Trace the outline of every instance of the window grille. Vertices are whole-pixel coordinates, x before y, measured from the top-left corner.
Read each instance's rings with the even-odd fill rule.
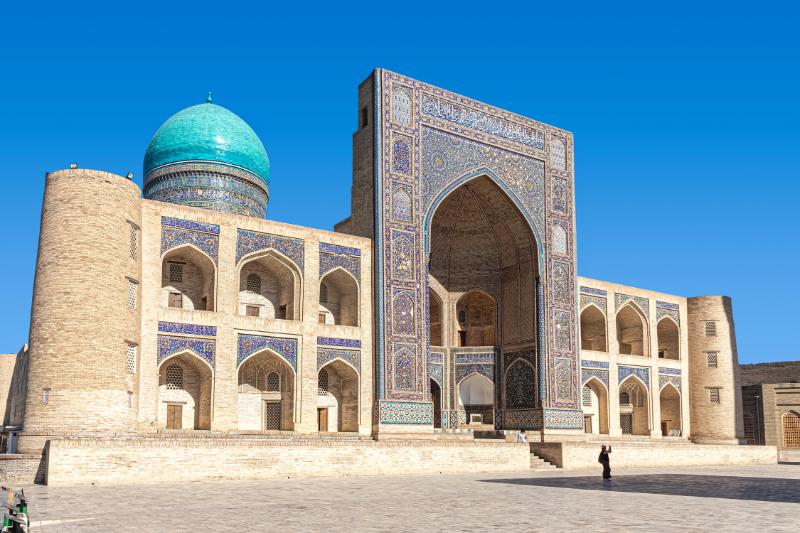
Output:
[[[631,403],[630,398],[630,394],[627,392],[620,392],[619,398],[620,400],[620,404],[625,405],[630,405]]]
[[[792,411],[782,414],[783,442],[785,448],[800,448],[800,415]]]
[[[182,367],[176,364],[172,364],[166,368],[166,386],[167,390],[179,390],[183,389],[183,371]]]
[[[717,337],[717,325],[716,321],[705,321],[704,325],[705,331],[705,337]]]
[[[137,346],[132,344],[127,344],[127,371],[132,374],[135,374],[136,370],[136,358]]]
[[[718,405],[721,403],[720,396],[720,388],[710,388],[709,391],[709,403]]]
[[[757,444],[755,434],[756,436],[755,429],[754,418],[752,414],[748,413],[744,413],[743,417],[744,429],[744,435],[747,445],[753,445]]]
[[[717,368],[718,366],[718,352],[707,352],[707,367],[710,368]]]
[[[623,434],[633,434],[633,422],[631,414],[620,414],[620,421],[621,429]]]
[[[134,224],[130,223],[130,255],[131,259],[136,259],[138,254],[138,236],[139,230]]]
[[[320,287],[320,302],[328,302],[328,288],[326,284],[322,283]]]
[[[247,286],[247,291],[254,294],[261,294],[262,285],[261,284],[261,279],[259,275],[255,273],[252,273],[247,276],[246,284]]]
[[[266,430],[281,430],[281,402],[265,402],[264,425]]]
[[[128,296],[127,301],[129,309],[136,309],[137,301],[137,282],[129,279],[128,282]]]
[[[329,382],[328,372],[324,369],[322,369],[319,374],[318,379],[318,395],[324,395],[328,394]]]
[[[276,372],[270,372],[266,378],[266,392],[280,392],[280,375]]]
[[[49,401],[50,388],[44,388],[43,391],[43,404],[46,405],[50,402]]]
[[[169,279],[170,283],[183,283],[183,265],[178,263],[169,263]]]
[[[589,387],[588,386],[584,386],[582,392],[582,400],[583,406],[585,406],[590,407],[592,403],[591,400],[591,391]]]

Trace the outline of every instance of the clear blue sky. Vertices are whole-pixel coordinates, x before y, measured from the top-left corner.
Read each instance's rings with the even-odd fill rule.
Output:
[[[575,136],[579,271],[582,275],[683,295],[727,294],[733,297],[740,358],[744,363],[799,358],[795,294],[800,259],[798,205],[800,194],[800,45],[797,9],[788,2],[703,7],[701,2],[655,8],[639,2],[628,5],[564,3],[564,11],[548,11],[556,2],[529,2],[522,8],[495,3],[370,3],[357,7],[331,1],[323,7],[300,2],[255,6],[232,1],[178,6],[164,0],[151,6],[144,2],[63,3],[19,12],[21,1],[4,7],[0,22],[1,65],[0,176],[5,198],[0,214],[3,275],[0,280],[0,351],[16,351],[27,337],[44,174],[70,164],[122,173],[133,171],[140,183],[143,153],[152,134],[169,115],[214,93],[215,101],[241,115],[261,135],[272,162],[271,219],[327,229],[350,212],[351,134],[356,126],[356,88],[374,67],[384,67],[572,131]]]

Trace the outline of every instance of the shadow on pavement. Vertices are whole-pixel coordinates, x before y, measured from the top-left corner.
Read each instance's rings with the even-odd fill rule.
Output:
[[[501,483],[571,489],[617,492],[628,492],[730,499],[793,503],[800,503],[800,479],[767,478],[749,477],[674,474],[655,474],[653,475],[630,475],[614,476],[613,480],[603,481],[600,475],[588,477],[567,477],[503,479],[486,479],[482,482]]]

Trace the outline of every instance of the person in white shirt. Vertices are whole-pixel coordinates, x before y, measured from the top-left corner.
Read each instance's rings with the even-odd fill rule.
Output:
[[[517,439],[517,443],[527,443],[525,430],[523,428],[518,434]]]

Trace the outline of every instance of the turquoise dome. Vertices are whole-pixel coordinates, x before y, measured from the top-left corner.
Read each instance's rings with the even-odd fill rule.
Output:
[[[224,107],[208,102],[186,108],[171,116],[156,132],[149,144],[144,159],[144,176],[153,170],[168,164],[191,161],[208,161],[241,167],[258,176],[265,184],[269,185],[270,167],[267,153],[264,146],[252,128],[238,116]]]

